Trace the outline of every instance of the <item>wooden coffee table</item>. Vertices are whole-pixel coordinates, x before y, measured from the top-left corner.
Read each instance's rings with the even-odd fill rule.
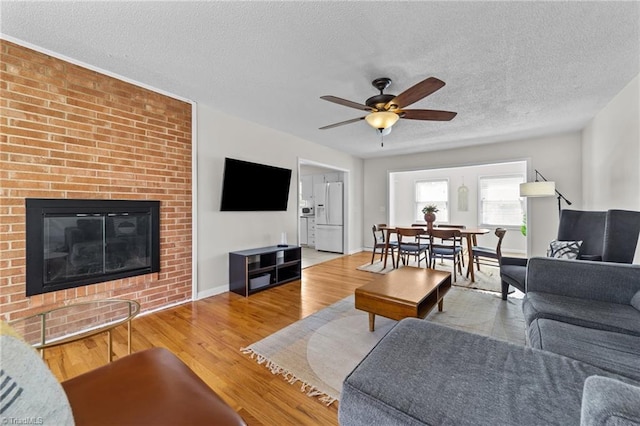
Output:
[[[375,324],[375,315],[380,315],[391,319],[398,320],[409,317],[424,318],[437,303],[439,312],[443,310],[443,297],[451,289],[451,274],[447,272],[423,268],[405,266],[390,272],[355,290],[355,308],[369,313],[369,330],[374,332]]]

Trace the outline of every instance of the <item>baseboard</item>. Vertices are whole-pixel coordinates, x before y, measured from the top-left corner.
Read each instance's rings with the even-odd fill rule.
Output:
[[[230,291],[229,290],[228,286],[219,286],[211,289],[204,290],[198,292],[194,300],[199,300],[226,292]]]
[[[153,309],[140,312],[140,314],[136,316],[139,317],[147,315],[168,309],[188,303],[192,302],[192,299],[187,299],[189,300],[184,300],[173,303],[166,305],[161,306]]]
[[[526,254],[527,254],[525,250],[515,250],[503,249],[502,251],[502,255],[504,256],[508,256],[511,254],[519,256],[517,257],[526,256]]]

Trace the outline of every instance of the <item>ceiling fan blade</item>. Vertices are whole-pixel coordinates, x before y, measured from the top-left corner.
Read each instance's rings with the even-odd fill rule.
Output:
[[[319,128],[321,130],[329,129],[332,128],[352,123],[365,119],[364,115],[363,117],[356,118],[336,123]]]
[[[358,103],[330,95],[320,96],[321,99],[341,105],[361,110],[368,111],[373,111],[374,109],[368,106]]]
[[[412,110],[404,110],[398,114],[400,114],[401,118],[408,119],[420,120],[441,121],[450,121],[458,114],[455,112],[436,110],[414,109]]]
[[[398,109],[410,105],[442,88],[445,84],[444,82],[434,77],[429,77],[406,90],[387,103],[385,109],[389,109],[394,104]]]

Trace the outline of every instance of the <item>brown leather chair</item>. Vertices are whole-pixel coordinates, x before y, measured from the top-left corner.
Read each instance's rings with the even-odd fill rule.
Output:
[[[166,348],[153,348],[126,356],[104,366],[62,382],[62,386],[68,398],[76,425],[205,425],[246,426],[244,420],[183,362]]]

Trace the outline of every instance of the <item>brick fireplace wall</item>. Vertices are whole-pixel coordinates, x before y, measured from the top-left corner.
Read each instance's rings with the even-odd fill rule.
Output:
[[[13,319],[72,302],[108,298],[136,299],[145,311],[191,299],[192,289],[192,141],[191,104],[122,81],[4,40],[0,41],[0,315],[5,319]],[[161,272],[28,297],[25,294],[25,198],[59,198],[157,200],[161,202],[160,216]]]

